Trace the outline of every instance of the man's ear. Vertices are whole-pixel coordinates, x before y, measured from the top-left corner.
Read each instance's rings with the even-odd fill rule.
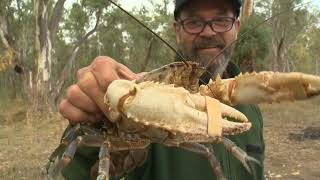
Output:
[[[235,28],[236,37],[237,36],[238,36],[240,29],[241,23],[239,19],[237,19],[234,24]]]
[[[177,43],[181,42],[180,41],[180,37],[181,29],[182,29],[178,22],[174,20],[172,24],[173,27],[175,31],[176,39]]]

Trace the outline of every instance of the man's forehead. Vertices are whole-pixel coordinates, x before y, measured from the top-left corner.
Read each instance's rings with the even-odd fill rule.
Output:
[[[216,16],[227,16],[232,13],[230,12],[232,11],[222,10],[218,9],[220,10],[211,11],[207,13],[206,13],[203,11],[197,11],[191,10],[183,11],[181,12],[181,16],[196,17],[201,17],[203,14],[203,16],[207,14],[209,15]]]

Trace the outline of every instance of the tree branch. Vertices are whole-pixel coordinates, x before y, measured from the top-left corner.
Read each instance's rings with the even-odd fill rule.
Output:
[[[68,61],[64,67],[62,71],[58,81],[57,80],[56,85],[51,94],[53,98],[54,103],[57,104],[58,96],[61,90],[70,71],[72,66],[73,66],[75,59],[81,45],[85,42],[86,42],[89,37],[97,30],[100,20],[102,12],[102,8],[101,8],[97,11],[96,16],[96,22],[94,28],[85,34],[76,44]],[[114,17],[111,21],[113,22],[114,21]]]
[[[7,38],[8,35],[7,22],[1,14],[0,15],[0,34],[1,42],[4,44],[5,48],[9,48],[10,46],[9,42]]]
[[[154,41],[154,38],[152,37],[149,42],[149,44],[146,57],[145,58],[144,64],[142,66],[140,70],[140,72],[144,72],[149,62],[151,55],[151,53]]]
[[[51,35],[55,35],[56,31],[57,31],[58,25],[62,15],[63,9],[64,4],[66,0],[58,0],[58,1],[55,5],[52,16],[51,16],[50,20],[49,29],[51,33]]]
[[[96,14],[96,21],[95,25],[92,30],[91,30],[85,34],[82,38],[77,41],[75,47],[79,47],[81,45],[95,32],[96,32],[97,29],[100,21],[102,9],[101,8],[99,9],[98,10]],[[114,21],[114,19],[111,20]]]
[[[19,23],[21,23],[23,15],[22,16],[21,4],[21,0],[16,0],[17,6],[19,17],[18,16]]]

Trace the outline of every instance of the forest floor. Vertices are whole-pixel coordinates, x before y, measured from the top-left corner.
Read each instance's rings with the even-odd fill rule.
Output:
[[[266,147],[265,170],[265,175],[266,179],[270,179],[311,180],[320,179],[320,150],[320,97],[315,99],[293,103],[271,104],[265,104],[260,106],[264,117],[264,130]],[[25,115],[27,106],[20,101],[13,102],[0,102],[0,109],[0,179],[44,179],[45,169],[44,167],[47,162],[48,156],[58,144],[63,130],[67,126],[67,122],[58,115],[54,115],[49,118],[29,118]]]
[[[265,171],[266,179],[279,179],[302,180],[313,180],[320,179],[320,102],[320,98],[316,98],[311,100],[292,103],[272,104],[274,105],[267,104],[260,106],[264,117],[264,134],[266,146]]]

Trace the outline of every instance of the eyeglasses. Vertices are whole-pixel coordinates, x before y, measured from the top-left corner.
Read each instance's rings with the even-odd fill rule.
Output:
[[[182,25],[183,28],[187,33],[192,34],[198,34],[202,32],[206,26],[207,25],[209,25],[212,31],[219,33],[226,32],[230,30],[233,26],[234,23],[236,19],[231,17],[220,17],[207,21],[203,20],[199,18],[186,18],[188,19],[178,21],[179,24]]]

